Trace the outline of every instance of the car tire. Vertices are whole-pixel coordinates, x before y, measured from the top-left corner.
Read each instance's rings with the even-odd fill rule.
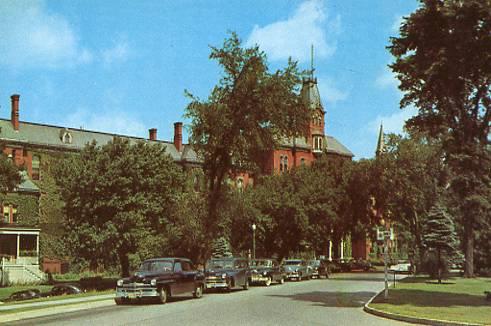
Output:
[[[203,286],[199,284],[195,287],[195,291],[193,293],[193,297],[199,299],[197,298],[201,298],[203,294]]]
[[[162,304],[165,304],[167,301],[168,294],[168,290],[164,287],[162,287],[159,291],[158,302]]]
[[[248,279],[246,279],[245,284],[244,283],[243,288],[244,290],[248,290],[249,288],[249,283]]]
[[[282,276],[279,281],[279,284],[284,284],[285,282],[285,280]]]
[[[272,281],[272,280],[271,276],[268,276],[268,278],[265,282],[265,286],[268,287],[271,285]]]

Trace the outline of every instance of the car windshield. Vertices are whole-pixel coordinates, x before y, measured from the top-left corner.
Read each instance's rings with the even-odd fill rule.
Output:
[[[257,261],[252,261],[251,264],[252,267],[272,267],[272,261],[270,260],[255,260]]]
[[[309,264],[310,266],[319,267],[321,263],[320,260],[312,260],[314,261],[309,261]]]
[[[234,268],[234,261],[229,259],[215,259],[208,261],[207,265],[209,269],[230,269]]]
[[[173,269],[173,262],[171,261],[144,261],[140,267],[139,271],[146,272],[163,272],[172,271]]]
[[[302,263],[302,261],[300,260],[288,260],[283,264],[288,265],[301,265]]]

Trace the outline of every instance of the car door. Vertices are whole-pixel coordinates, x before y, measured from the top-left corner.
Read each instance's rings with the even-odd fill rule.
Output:
[[[273,260],[272,263],[272,275],[273,281],[277,281],[281,279],[281,273],[279,265],[277,261],[275,260]]]
[[[181,294],[186,292],[185,279],[184,274],[182,269],[182,265],[180,261],[175,261],[174,266],[173,277],[174,283],[171,290],[172,294]]]
[[[181,261],[182,270],[183,276],[183,291],[187,293],[190,293],[194,291],[195,287],[195,281],[196,273],[197,273],[192,267],[191,263],[188,261]]]

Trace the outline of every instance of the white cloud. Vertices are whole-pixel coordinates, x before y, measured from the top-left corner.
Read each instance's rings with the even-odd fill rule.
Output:
[[[373,120],[368,124],[369,131],[373,134],[378,134],[381,122],[383,125],[384,133],[391,133],[402,134],[404,125],[407,120],[414,116],[418,113],[417,109],[413,107],[408,107],[398,111],[392,114],[384,116],[379,115]]]
[[[255,26],[246,43],[249,46],[258,44],[262,50],[266,52],[270,60],[283,60],[290,57],[303,62],[310,60],[310,52],[311,44],[314,45],[315,53],[316,57],[324,58],[334,54],[336,47],[334,39],[327,39],[326,26],[327,25],[330,35],[334,35],[339,32],[340,18],[338,17],[324,24],[327,20],[327,15],[323,0],[309,0],[304,2],[299,6],[291,17],[285,20],[272,23],[263,27]]]
[[[144,124],[133,117],[124,112],[111,110],[99,112],[92,112],[85,108],[80,108],[67,116],[65,120],[60,123],[62,125],[74,128],[82,127],[83,129],[131,136],[146,137],[145,133],[146,129]]]
[[[348,97],[349,93],[348,91],[344,91],[339,89],[331,79],[327,78],[321,78],[318,84],[319,92],[323,102],[325,102],[333,104],[339,101],[343,101]]]
[[[394,17],[394,21],[392,27],[391,25],[392,32],[399,34],[399,30],[401,25],[403,22],[404,16],[402,15],[395,15]]]
[[[121,41],[117,43],[113,46],[114,47],[102,51],[101,54],[102,59],[105,64],[111,64],[117,62],[123,62],[127,60],[129,53],[129,49],[128,45],[126,41]]]
[[[69,23],[64,17],[47,11],[43,2],[38,0],[26,1],[20,1],[3,0],[0,5],[0,29],[2,33],[0,40],[0,64],[12,66],[30,66],[41,65],[51,67],[70,65],[91,62],[93,57],[90,51],[81,47],[76,35]]]
[[[396,76],[390,69],[387,65],[383,70],[382,74],[381,72],[377,78],[376,77],[375,83],[377,87],[383,89],[392,88],[397,89],[399,85],[399,81]]]

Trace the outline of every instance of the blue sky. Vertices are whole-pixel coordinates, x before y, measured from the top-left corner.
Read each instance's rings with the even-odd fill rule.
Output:
[[[401,17],[414,11],[418,4],[416,0],[313,0],[229,0],[225,1],[149,0],[130,1],[66,0],[36,1],[1,0],[0,5],[0,118],[10,118],[10,94],[20,93],[20,120],[125,134],[133,136],[148,137],[148,128],[158,128],[158,139],[173,140],[173,122],[182,121],[185,108],[189,101],[184,95],[184,89],[205,99],[221,73],[216,63],[208,59],[210,45],[220,46],[230,30],[237,32],[245,44],[257,44],[267,53],[271,69],[285,67],[289,55],[299,61],[300,67],[307,70],[310,66],[310,45],[314,44],[316,74],[326,115],[326,132],[338,139],[354,153],[356,159],[374,156],[379,124],[383,119],[385,131],[401,132],[404,120],[414,114],[414,110],[399,110],[400,93],[396,81],[386,66],[392,60],[386,48],[390,36],[396,36]]]

